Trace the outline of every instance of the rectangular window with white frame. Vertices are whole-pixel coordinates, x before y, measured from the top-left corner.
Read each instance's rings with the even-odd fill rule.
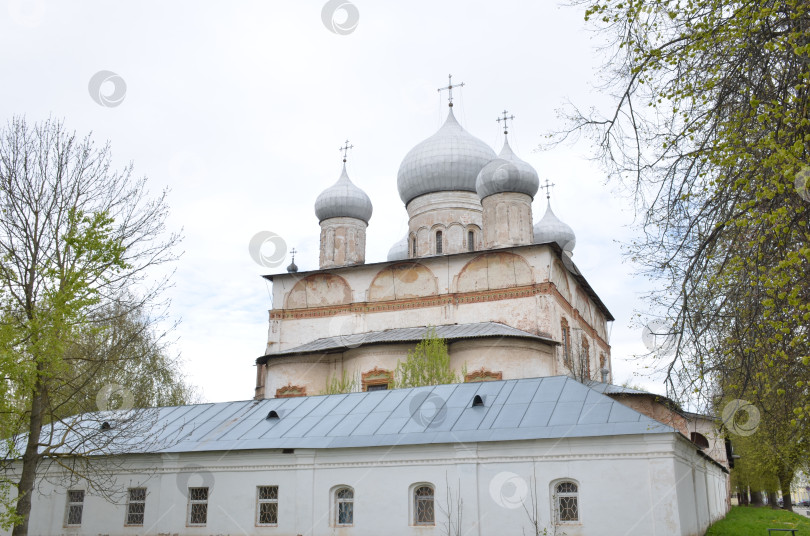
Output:
[[[205,526],[207,523],[207,518],[209,487],[189,487],[188,492],[189,501],[188,508],[188,513],[187,526]]]
[[[67,493],[67,497],[65,517],[65,526],[72,527],[82,525],[83,509],[85,490],[69,490]]]
[[[257,513],[256,526],[278,526],[278,495],[279,493],[278,486],[257,486]]]
[[[127,526],[143,526],[145,514],[146,488],[129,488],[125,524]]]

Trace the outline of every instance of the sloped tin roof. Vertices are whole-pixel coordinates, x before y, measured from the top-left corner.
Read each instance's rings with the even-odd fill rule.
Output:
[[[276,353],[267,354],[258,358],[257,363],[266,362],[268,358],[293,355],[334,352],[369,344],[419,341],[424,338],[429,328],[421,327],[393,328],[384,330],[348,335],[342,335],[320,338],[305,344]],[[560,344],[548,336],[536,335],[504,324],[494,322],[442,325],[434,326],[437,337],[449,340],[467,338],[500,337],[516,337],[535,340],[555,344]]]
[[[150,427],[167,440],[150,438],[151,452],[190,452],[298,448],[318,449],[449,443],[495,442],[520,440],[664,433],[673,433],[674,429],[637,412],[568,377],[553,377],[456,384],[345,394],[203,404],[161,408],[157,409]],[[144,452],[138,437],[130,437],[134,452]],[[483,404],[474,408],[473,399],[480,395]],[[97,426],[99,419],[88,419]],[[273,410],[279,417],[269,417]],[[117,453],[127,452],[119,446]]]

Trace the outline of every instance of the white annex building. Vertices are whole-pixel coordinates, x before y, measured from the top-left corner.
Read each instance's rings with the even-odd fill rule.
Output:
[[[115,504],[101,497],[82,479],[43,478],[34,497],[30,535],[201,535],[367,536],[384,534],[409,536],[563,534],[570,536],[697,536],[728,511],[729,449],[710,418],[681,411],[663,397],[610,384],[612,377],[607,324],[613,317],[572,261],[576,235],[547,208],[535,225],[532,204],[539,187],[537,171],[516,156],[505,139],[500,154],[464,130],[453,115],[452,102],[443,127],[409,151],[399,167],[397,186],[409,216],[409,233],[392,246],[386,262],[365,264],[366,229],[372,215],[372,201],[349,177],[344,166],[336,183],[316,197],[314,209],[320,223],[320,269],[299,273],[293,262],[286,273],[265,276],[274,283],[266,352],[257,359],[256,389],[252,400],[158,409],[152,429],[171,439],[151,450],[118,454],[117,482],[123,494]],[[396,366],[430,328],[447,342],[451,366],[462,383],[392,390]],[[354,393],[323,395],[331,381],[348,378],[354,382]],[[116,420],[111,424],[93,433],[113,434]]]

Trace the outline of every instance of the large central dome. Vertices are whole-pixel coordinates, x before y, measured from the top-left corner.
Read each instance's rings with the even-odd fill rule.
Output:
[[[478,174],[485,165],[496,157],[494,150],[489,146],[463,129],[454,116],[452,107],[442,127],[433,135],[415,146],[403,159],[398,172],[398,189],[401,198],[406,205],[415,198],[424,194],[442,191],[465,191],[476,192],[476,181]]]

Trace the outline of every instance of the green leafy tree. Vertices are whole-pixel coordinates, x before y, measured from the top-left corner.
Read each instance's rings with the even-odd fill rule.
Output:
[[[750,458],[747,470],[771,496],[779,483],[784,493],[800,460],[807,458],[810,366],[810,177],[810,4],[797,0],[583,0],[587,18],[608,37],[612,53],[604,69],[613,104],[605,112],[571,109],[572,131],[585,131],[595,139],[598,155],[613,179],[633,199],[638,219],[638,239],[626,247],[629,257],[661,284],[649,297],[649,312],[673,319],[674,353],[661,357],[671,397],[703,398],[704,403],[735,398],[749,400],[762,414],[761,430],[740,444]]]
[[[403,388],[455,383],[459,381],[458,376],[450,369],[450,361],[446,341],[437,336],[435,328],[430,327],[424,337],[408,355],[405,361],[398,361],[395,374],[395,384],[397,388]]]
[[[327,377],[326,389],[320,394],[344,394],[358,391],[358,381],[356,375],[352,374],[345,370],[343,370],[340,376],[335,375],[331,375]]]
[[[129,388],[146,388],[145,379],[137,383],[138,372],[156,373],[164,366],[146,328],[145,308],[155,303],[168,278],[155,276],[162,265],[174,260],[178,235],[166,233],[164,222],[168,211],[164,194],[152,199],[145,188],[145,179],[133,178],[131,164],[119,172],[112,168],[109,145],[97,147],[89,137],[78,138],[53,119],[34,126],[14,117],[0,133],[0,357],[8,401],[3,401],[2,430],[17,438],[18,459],[11,466],[17,476],[14,536],[26,536],[31,512],[31,498],[39,471],[54,462],[74,476],[85,478],[92,490],[111,491],[93,479],[103,473],[80,465],[92,455],[115,454],[117,445],[142,436],[142,445],[149,448],[148,422],[132,411],[118,417],[113,431],[87,438],[88,442],[66,445],[64,437],[53,433],[60,422],[77,423],[66,415],[110,409],[98,405],[98,384],[109,379],[120,379]],[[162,403],[154,392],[140,395],[143,403]],[[123,344],[137,333],[142,335],[135,347],[127,349]],[[176,371],[167,373],[176,379]]]
[[[572,130],[584,130],[595,138],[598,154],[614,180],[632,196],[639,219],[639,239],[627,247],[629,256],[662,284],[650,297],[650,309],[672,319],[678,347],[664,366],[672,393],[705,393],[709,399],[727,366],[748,367],[742,379],[761,374],[775,394],[779,379],[808,382],[810,299],[810,196],[808,189],[810,169],[810,5],[803,1],[659,0],[585,0],[586,16],[612,40],[613,53],[606,67],[607,83],[616,99],[606,113],[571,110]],[[800,415],[809,410],[805,394],[793,400]],[[736,312],[749,311],[744,323]],[[756,370],[757,361],[768,368]]]

